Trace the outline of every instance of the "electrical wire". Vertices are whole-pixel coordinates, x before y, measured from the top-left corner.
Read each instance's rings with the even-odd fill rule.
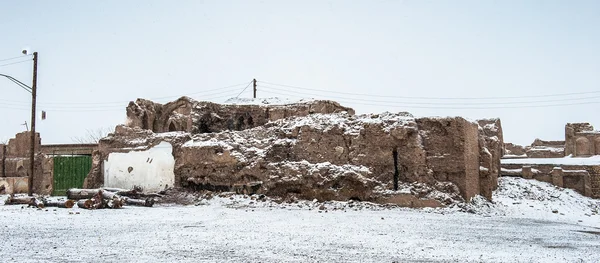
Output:
[[[21,61],[5,64],[0,64],[0,67],[12,65],[26,62],[30,61],[32,59],[28,59],[28,60]]]
[[[20,56],[10,58],[0,59],[0,62],[12,60],[31,56],[33,55],[22,55]]]
[[[247,82],[237,84],[213,89],[212,89],[195,92],[179,96],[173,96],[157,97],[149,98],[149,100],[156,100],[172,98],[179,98],[185,96],[201,94],[204,96],[210,96],[224,93],[236,90],[235,88],[243,85],[247,85]],[[41,102],[37,105],[47,105],[51,107],[55,105],[60,105],[58,106],[67,105],[97,105],[100,107],[107,107],[127,104],[131,101],[115,101],[111,102]],[[6,100],[0,99],[0,102],[19,103],[26,104],[31,102],[16,101]],[[220,92],[206,93],[212,91],[218,91]]]
[[[600,91],[578,92],[571,93],[553,94],[538,95],[518,96],[491,97],[422,97],[400,96],[374,95],[370,94],[341,92],[307,88],[296,86],[287,85],[274,83],[270,82],[261,81],[257,81],[258,83],[262,83],[270,85],[299,89],[331,93],[359,96],[390,98],[415,99],[440,100],[487,100],[510,99],[532,98],[551,97],[556,97],[577,95],[592,94],[600,93]]]
[[[406,108],[429,109],[465,109],[463,110],[471,109],[475,110],[490,109],[509,109],[532,108],[541,108],[550,107],[569,106],[582,105],[595,104],[599,104],[600,101],[585,102],[575,103],[561,104],[539,105],[513,106],[508,106],[504,107],[500,106],[492,107],[443,107],[421,106],[416,106],[392,104],[370,103],[358,102],[352,101],[336,100],[336,102],[342,103],[363,105],[374,106],[381,106],[399,108]],[[299,98],[303,98],[302,97],[295,95],[277,92],[267,91],[273,94],[285,96],[291,96]]]
[[[239,96],[240,95],[250,86],[251,83],[252,85],[253,81],[250,81],[247,85],[236,97],[237,99]]]
[[[599,99],[600,96],[596,96],[573,98],[547,100],[522,101],[514,102],[450,102],[416,102],[396,101],[374,100],[357,98],[353,98],[334,96],[327,96],[329,97],[339,99],[352,100],[368,102],[387,103],[397,104],[416,105],[507,105],[521,104],[544,103],[555,102],[576,101],[594,99]],[[288,92],[312,96],[324,96],[319,94],[303,92],[281,89],[263,85],[260,85],[262,89]]]
[[[50,106],[48,107],[40,106],[37,107],[47,112],[91,112],[114,111],[122,111],[127,107],[125,106],[86,106],[80,105],[82,106]],[[238,92],[233,93],[230,91],[229,93],[223,94],[216,96],[210,96],[203,99],[208,101],[221,98],[230,97],[234,96]],[[0,104],[0,108],[8,109],[23,110],[31,110],[26,108],[18,108],[18,106],[24,106],[17,104],[7,104],[9,107]]]

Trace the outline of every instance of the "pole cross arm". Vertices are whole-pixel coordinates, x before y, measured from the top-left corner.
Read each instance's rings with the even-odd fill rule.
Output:
[[[13,82],[18,85],[25,90],[31,94],[33,89],[29,86],[18,80],[11,76],[3,74],[0,74],[0,76],[5,77]]]

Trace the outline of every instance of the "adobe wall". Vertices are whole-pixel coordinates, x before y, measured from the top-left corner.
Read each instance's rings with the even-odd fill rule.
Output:
[[[438,181],[448,181],[456,184],[459,188],[464,198],[467,200],[480,193],[479,188],[479,142],[478,125],[459,117],[453,118],[421,118],[416,120],[420,134],[423,140],[423,146],[426,153],[426,164],[432,171],[433,178]]]
[[[560,158],[565,156],[565,141],[547,141],[539,139],[535,139],[531,145],[523,147],[524,146],[517,145],[510,143],[505,143],[507,158]]]
[[[565,155],[579,156],[586,157],[584,156],[599,155],[600,153],[600,131],[595,131],[593,126],[588,123],[567,123],[565,126]]]
[[[136,127],[153,131],[157,133],[173,131],[184,131],[196,134],[198,133],[217,132],[228,130],[242,130],[256,127],[266,124],[267,122],[293,116],[306,116],[310,114],[321,113],[325,114],[343,112],[354,114],[354,110],[340,105],[336,102],[323,100],[317,100],[285,105],[241,105],[219,104],[203,101],[197,101],[187,97],[183,97],[175,101],[163,104],[143,99],[138,99],[129,103],[126,110],[128,120],[126,125],[132,128]]]
[[[117,126],[116,131],[100,141],[98,153],[94,155],[94,165],[83,187],[97,187],[105,184],[101,166],[112,153],[130,153],[145,151],[162,142],[169,142],[173,146],[175,185],[200,190],[233,191],[260,193],[278,196],[294,196],[307,199],[332,200],[358,199],[379,202],[401,199],[412,204],[428,202],[404,198],[407,192],[419,200],[431,197],[435,191],[447,193],[434,202],[453,202],[448,199],[469,199],[478,194],[491,198],[491,190],[496,188],[500,154],[502,150],[502,132],[499,120],[488,120],[486,129],[480,130],[478,124],[461,118],[415,118],[407,113],[388,113],[354,116],[353,110],[332,102],[322,102],[274,106],[228,105],[191,102],[187,99],[180,99],[166,108],[176,109],[167,114],[162,105],[140,100],[130,104],[127,111],[129,120],[127,126]],[[164,131],[166,126],[192,132],[153,133],[152,131]],[[178,125],[164,124],[174,120],[180,120]],[[244,126],[235,121],[241,116],[244,120]],[[483,152],[487,154],[484,162],[480,157]],[[246,122],[252,118],[252,125]]]
[[[499,176],[501,167],[500,159],[505,153],[502,127],[500,119],[485,119],[483,120],[478,120],[479,128],[479,172],[480,194],[490,200],[491,200],[493,191],[497,189]]]
[[[516,176],[528,179],[533,179],[549,183],[561,187],[572,189],[585,196],[596,198],[600,198],[600,165],[576,165],[554,164],[518,164],[504,163],[502,166],[502,176]]]
[[[5,187],[6,193],[25,193],[29,190],[27,186],[30,164],[30,146],[31,132],[23,132],[15,135],[15,138],[10,139],[7,145],[0,145],[0,176],[3,178],[2,183]],[[35,161],[35,168],[33,191],[39,194],[47,194],[51,193],[52,178],[47,178],[44,172],[45,155],[36,154],[34,159]],[[35,151],[39,151],[41,144],[39,133],[36,133]]]
[[[4,144],[0,144],[0,177],[6,177],[5,164],[6,147]]]

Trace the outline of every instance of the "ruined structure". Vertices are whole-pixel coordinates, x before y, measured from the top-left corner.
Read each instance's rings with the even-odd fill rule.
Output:
[[[595,131],[592,125],[588,123],[568,123],[565,127],[565,155],[569,155],[582,157],[594,155],[600,155],[600,131]]]
[[[560,158],[565,156],[565,141],[547,141],[539,139],[535,139],[531,145],[527,146],[523,146],[510,143],[504,143],[505,150],[504,158]]]
[[[588,123],[567,123],[565,127],[565,141],[544,141],[537,138],[530,146],[521,147],[510,144],[504,144],[509,154],[502,161],[501,174],[505,176],[516,176],[548,182],[560,187],[574,189],[583,195],[595,198],[600,198],[600,162],[595,155],[600,155],[600,131],[594,131],[593,126]],[[512,159],[517,157],[520,159]]]
[[[35,168],[32,187],[33,193],[44,195],[57,194],[64,195],[64,188],[57,192],[55,188],[57,183],[63,187],[82,187],[83,178],[89,171],[89,165],[82,167],[77,167],[76,163],[68,162],[72,159],[75,159],[81,156],[91,156],[93,151],[97,146],[97,144],[66,144],[42,145],[39,133],[36,133],[35,152]],[[4,194],[27,193],[29,181],[30,143],[30,132],[17,133],[6,145],[0,144],[0,190],[0,194]],[[55,173],[58,169],[59,174],[58,183],[55,179]],[[55,162],[55,158],[59,158],[59,163]],[[84,170],[87,166],[88,170]]]
[[[271,105],[267,107],[258,107],[254,105],[247,105],[219,104],[203,101],[196,101],[187,97],[183,97],[175,101],[164,104],[158,103],[143,99],[138,99],[134,102],[130,102],[126,109],[128,122],[127,126],[133,128],[137,127],[159,133],[177,131],[185,131],[193,134],[226,131],[239,131],[260,126],[272,121],[292,116],[306,116],[310,114],[319,113],[325,114],[343,112],[355,113],[351,108],[344,107],[333,101],[318,101],[312,100],[300,103],[285,105]]]
[[[9,140],[8,145],[0,144],[0,184],[6,193],[28,193],[28,188],[29,178],[28,178],[30,166],[31,132],[23,132],[16,134],[15,138]],[[33,184],[33,192],[43,192],[48,183],[45,176],[43,166],[50,165],[41,154],[36,154],[35,159],[35,167],[34,182],[40,182]],[[35,150],[39,152],[41,141],[38,133],[36,133]]]
[[[482,120],[478,120],[479,127],[479,144],[480,180],[479,178],[481,195],[491,200],[493,191],[496,190],[501,167],[500,159],[504,154],[504,143],[501,123],[499,119],[486,119]]]
[[[175,186],[202,190],[259,193],[275,196],[325,200],[345,200],[354,199],[411,206],[437,206],[471,198],[479,193],[491,199],[491,192],[496,187],[503,142],[500,120],[485,120],[480,124],[458,117],[436,118],[415,118],[407,113],[386,113],[355,116],[353,110],[331,101],[308,101],[285,105],[223,105],[207,102],[199,102],[185,97],[164,105],[140,99],[127,106],[128,123],[117,127],[114,133],[100,141],[98,156],[86,181],[86,187],[96,187],[102,185],[128,187],[136,184],[136,179],[153,173],[155,182],[145,186],[149,188],[170,187],[170,177]],[[169,168],[172,157],[175,165]],[[144,183],[146,179],[137,182]]]

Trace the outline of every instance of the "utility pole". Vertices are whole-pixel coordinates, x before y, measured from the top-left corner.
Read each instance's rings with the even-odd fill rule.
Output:
[[[253,98],[256,98],[257,88],[257,80],[255,79],[253,79]]]
[[[33,179],[35,170],[34,166],[35,158],[35,146],[36,132],[35,128],[36,118],[36,103],[37,81],[37,75],[38,53],[34,51],[33,56],[33,73],[32,94],[31,123],[30,160],[28,187],[28,195],[31,196],[33,195]]]

